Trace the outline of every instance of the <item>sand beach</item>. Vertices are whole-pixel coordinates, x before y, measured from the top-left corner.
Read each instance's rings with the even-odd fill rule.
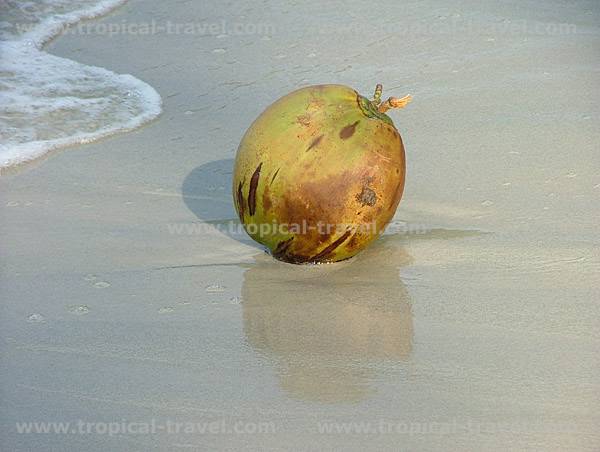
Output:
[[[0,177],[0,367],[2,451],[213,451],[217,450],[596,451],[600,449],[600,230],[600,7],[596,1],[496,1],[345,2],[225,2],[131,0],[102,17],[85,21],[43,47],[51,55],[134,77],[158,93],[152,108],[136,102],[117,114],[128,120],[144,114],[143,126],[121,134],[116,127],[99,140],[53,150],[34,160],[4,168]],[[407,158],[407,178],[403,198],[388,232],[371,247],[349,261],[319,266],[294,266],[276,261],[239,229],[231,195],[233,159],[242,135],[258,114],[279,97],[301,86],[340,82],[370,96],[377,82],[391,95],[414,95],[408,108],[390,114],[403,137]]]

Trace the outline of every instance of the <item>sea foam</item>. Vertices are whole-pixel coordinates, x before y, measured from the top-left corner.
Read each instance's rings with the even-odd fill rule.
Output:
[[[36,158],[54,149],[75,144],[87,143],[112,134],[133,129],[158,116],[161,111],[161,98],[152,87],[130,75],[116,74],[106,69],[85,65],[49,54],[42,50],[44,43],[78,21],[99,16],[124,3],[127,0],[35,0],[4,0],[0,5],[0,167],[16,165]]]

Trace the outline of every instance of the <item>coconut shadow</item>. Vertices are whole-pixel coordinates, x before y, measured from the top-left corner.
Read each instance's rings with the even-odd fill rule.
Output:
[[[210,225],[225,236],[258,249],[265,250],[262,246],[253,240],[244,232],[233,204],[232,193],[232,178],[234,159],[223,159],[206,163],[197,167],[190,172],[183,181],[181,189],[183,201],[191,212],[203,223]]]

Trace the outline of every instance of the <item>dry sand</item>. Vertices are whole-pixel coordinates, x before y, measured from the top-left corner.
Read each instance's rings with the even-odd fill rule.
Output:
[[[65,150],[0,179],[2,431],[3,450],[147,451],[152,450],[493,450],[596,451],[600,449],[600,326],[600,148],[600,9],[596,1],[533,1],[389,2],[376,8],[367,2],[214,3],[135,0],[96,23],[226,24],[227,33],[172,33],[65,36],[48,46],[51,53],[136,76],[156,88],[164,100],[164,114],[150,126],[94,144]],[[226,232],[184,229],[211,219],[218,226],[235,216],[230,199],[231,166],[237,144],[253,118],[275,98],[305,84],[344,83],[368,95],[378,81],[390,96],[412,93],[415,99],[408,109],[392,114],[408,152],[407,188],[395,219],[413,232],[390,234],[354,260],[335,265],[302,268],[276,262],[245,237]],[[154,434],[17,434],[15,421],[79,421],[89,422],[196,422],[195,431],[170,433],[158,428]],[[217,421],[214,432],[202,432],[202,424]],[[235,33],[235,23],[245,24],[245,33]]]

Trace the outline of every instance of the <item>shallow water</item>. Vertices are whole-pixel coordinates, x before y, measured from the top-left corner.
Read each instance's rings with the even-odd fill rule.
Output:
[[[218,23],[224,16],[245,23],[277,25],[271,34],[236,34],[227,26],[224,33],[112,36],[109,47],[101,36],[64,37],[48,48],[58,55],[144,77],[163,95],[165,110],[159,121],[134,133],[60,153],[19,173],[0,179],[2,413],[2,440],[9,450],[399,450],[598,450],[600,310],[598,135],[599,11],[596,2],[447,2],[385,3],[376,10],[365,4],[303,2],[260,8],[253,2],[208,6],[196,1],[175,5],[137,0],[102,23],[158,21]],[[414,94],[415,101],[405,110],[392,114],[407,147],[407,188],[395,218],[396,229],[354,259],[336,265],[292,266],[274,261],[245,236],[222,227],[235,217],[229,191],[233,153],[246,127],[271,100],[300,85],[334,81],[349,84],[367,95],[378,81],[390,95]],[[99,423],[118,422],[156,423],[155,433],[17,434],[16,421],[81,421]],[[537,24],[575,24],[576,33],[536,33]],[[177,432],[166,428],[169,422],[189,426]],[[366,24],[364,28],[346,27],[350,19]],[[499,24],[525,24],[509,32]]]
[[[161,99],[154,89],[145,83],[129,75],[120,75],[99,67],[87,66],[68,59],[53,56],[42,50],[44,43],[60,33],[73,33],[72,26],[82,19],[99,16],[122,4],[124,0],[84,1],[45,0],[33,2],[11,1],[0,4],[0,52],[2,56],[0,63],[0,137],[0,168],[14,166],[40,157],[51,150],[75,144],[86,143],[122,131],[131,130],[156,117],[161,112]]]

